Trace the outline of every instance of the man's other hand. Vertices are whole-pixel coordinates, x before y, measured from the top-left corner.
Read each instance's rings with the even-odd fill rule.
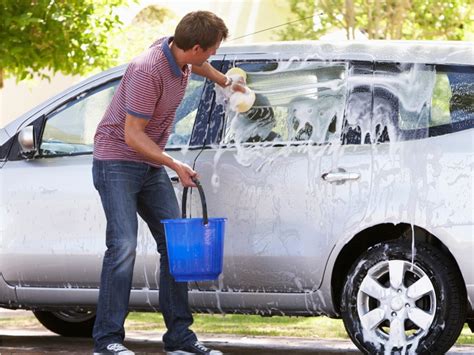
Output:
[[[191,167],[186,164],[179,161],[175,161],[175,165],[174,169],[176,172],[178,176],[183,187],[196,187],[195,183],[192,180],[193,177],[198,177],[198,174]]]

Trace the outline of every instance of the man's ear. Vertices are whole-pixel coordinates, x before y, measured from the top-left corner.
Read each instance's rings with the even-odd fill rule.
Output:
[[[194,45],[191,49],[193,53],[198,53],[199,49],[201,49],[200,45],[199,44],[195,44],[197,45]]]

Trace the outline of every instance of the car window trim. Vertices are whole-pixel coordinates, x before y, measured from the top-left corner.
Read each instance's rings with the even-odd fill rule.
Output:
[[[50,158],[70,156],[83,155],[89,155],[93,154],[93,151],[87,152],[67,153],[62,153],[51,155],[43,155],[40,148],[43,142],[43,136],[46,125],[49,119],[53,117],[57,114],[65,110],[70,107],[75,103],[81,102],[95,93],[103,91],[112,86],[113,83],[118,82],[116,86],[120,85],[120,81],[122,80],[122,74],[121,76],[110,79],[95,86],[91,87],[86,90],[74,95],[60,105],[58,105],[47,113],[43,115],[43,121],[40,129],[41,131],[37,140],[37,151],[33,158],[43,159]]]
[[[89,97],[95,93],[106,89],[110,87],[113,82],[117,81],[121,82],[121,77],[119,78],[113,79],[102,83],[99,85],[90,88],[70,98],[66,101],[52,110],[45,114],[46,118],[46,121],[49,120],[50,116],[57,114],[70,107],[75,103],[84,100]]]
[[[205,78],[205,85],[202,93],[198,110],[192,131],[191,137],[186,148],[195,147],[203,148],[205,146],[213,143],[212,130],[212,121],[215,117],[216,99],[214,89],[215,83]],[[220,55],[211,57],[209,62],[213,67],[222,72],[225,72],[224,62],[225,64],[225,56]],[[204,128],[204,135],[201,137],[202,128]],[[205,100],[208,104],[204,105]]]

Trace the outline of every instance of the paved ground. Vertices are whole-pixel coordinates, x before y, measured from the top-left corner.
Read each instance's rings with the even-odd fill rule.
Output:
[[[205,344],[219,349],[226,354],[237,354],[248,355],[252,354],[271,355],[296,354],[359,354],[350,342],[336,342],[287,339],[278,339],[235,337],[205,336],[200,338]],[[78,339],[55,336],[46,331],[8,331],[0,330],[0,355],[25,353],[34,354],[52,353],[59,354],[64,353],[73,354],[90,354],[92,349],[92,342],[87,339]],[[150,333],[140,332],[129,333],[125,344],[139,354],[164,354],[159,337]]]
[[[208,335],[199,337],[205,344],[222,350],[225,354],[242,355],[259,354],[257,355],[310,354],[316,355],[323,354],[338,354],[342,355],[349,354],[360,354],[351,342],[338,340],[334,341],[296,338],[270,337],[252,337]],[[0,355],[33,354],[91,354],[92,341],[88,339],[77,339],[58,336],[39,326],[29,330],[12,328],[6,329],[0,329]],[[127,332],[126,344],[138,354],[165,354],[162,350],[161,335],[147,331]],[[474,346],[453,347],[448,354],[467,354],[474,355]],[[12,312],[0,310],[0,318],[7,317],[25,315],[25,312]]]

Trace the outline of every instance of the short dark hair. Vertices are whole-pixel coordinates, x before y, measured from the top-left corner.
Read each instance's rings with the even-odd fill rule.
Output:
[[[206,50],[217,43],[227,38],[228,34],[228,30],[223,20],[213,13],[208,11],[195,11],[189,13],[183,17],[176,27],[173,41],[179,49],[186,50],[190,49],[197,44],[202,48]]]

